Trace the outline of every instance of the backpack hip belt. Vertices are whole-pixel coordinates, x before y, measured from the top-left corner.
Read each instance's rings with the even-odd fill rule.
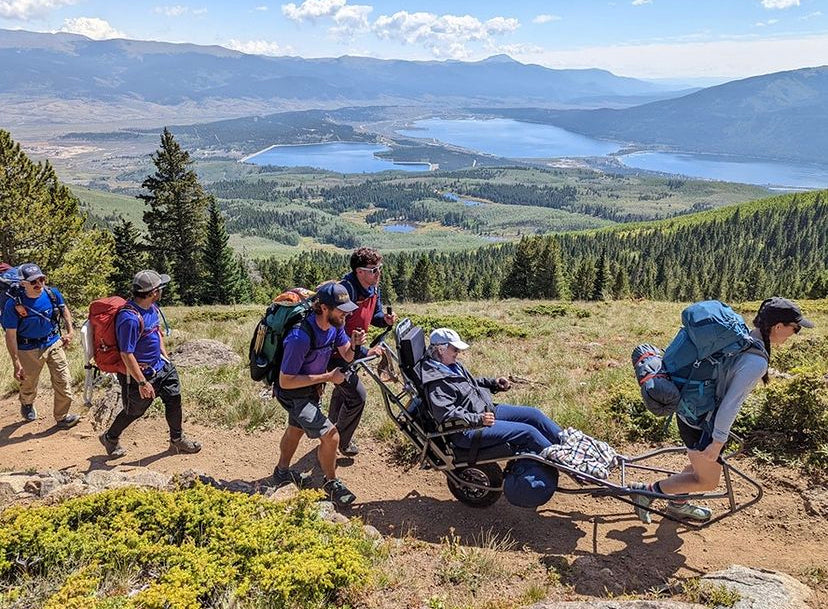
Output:
[[[56,328],[44,337],[38,338],[27,338],[18,336],[17,340],[17,344],[21,346],[38,345],[42,345],[53,337],[60,334],[59,329]]]

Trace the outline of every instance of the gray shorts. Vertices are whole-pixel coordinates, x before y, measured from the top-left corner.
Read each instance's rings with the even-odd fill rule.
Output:
[[[315,387],[310,392],[306,387],[298,390],[277,390],[276,397],[279,402],[288,413],[288,422],[290,426],[302,429],[308,437],[314,439],[319,438],[335,428],[334,424],[324,415],[321,409],[320,397]]]

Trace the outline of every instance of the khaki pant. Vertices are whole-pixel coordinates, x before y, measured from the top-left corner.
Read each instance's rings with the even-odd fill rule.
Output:
[[[45,349],[19,350],[18,356],[26,376],[25,380],[20,383],[19,396],[21,404],[33,404],[37,396],[38,380],[44,364],[49,368],[52,386],[54,391],[54,407],[53,412],[56,422],[64,418],[69,412],[73,396],[71,386],[71,375],[67,359],[61,341],[60,340]]]

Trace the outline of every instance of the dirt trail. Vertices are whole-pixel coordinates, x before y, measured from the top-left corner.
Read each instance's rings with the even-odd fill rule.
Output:
[[[642,593],[672,577],[694,576],[736,564],[778,570],[800,577],[808,569],[828,565],[828,521],[807,514],[800,492],[805,484],[791,471],[778,469],[762,473],[765,496],[758,505],[701,531],[691,531],[678,524],[656,518],[652,526],[639,523],[625,504],[610,499],[558,494],[539,512],[515,508],[502,499],[485,510],[469,508],[452,499],[442,474],[394,465],[382,445],[360,437],[361,454],[354,460],[340,459],[339,473],[359,499],[351,511],[390,536],[412,535],[425,542],[438,543],[453,529],[465,541],[488,529],[503,533],[510,531],[518,546],[540,555],[542,561],[568,560],[578,594],[603,595],[608,582],[630,593]],[[0,467],[5,470],[60,469],[83,472],[116,467],[120,469],[143,466],[170,473],[193,469],[223,480],[262,481],[273,472],[280,431],[254,433],[187,425],[184,430],[205,445],[198,455],[174,455],[168,452],[163,418],[141,419],[125,432],[122,441],[129,454],[123,459],[108,462],[87,415],[75,429],[59,432],[53,425],[48,408],[41,407],[41,418],[31,424],[20,421],[16,397],[0,400]],[[315,443],[304,439],[297,454],[300,469],[312,470],[317,481],[322,481],[315,459]],[[828,606],[824,589],[812,601],[812,607]]]

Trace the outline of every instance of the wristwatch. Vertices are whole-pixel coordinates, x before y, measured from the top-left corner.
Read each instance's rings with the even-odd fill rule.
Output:
[[[148,384],[148,382],[147,380],[143,380],[138,382],[138,386],[143,386],[147,384]]]

